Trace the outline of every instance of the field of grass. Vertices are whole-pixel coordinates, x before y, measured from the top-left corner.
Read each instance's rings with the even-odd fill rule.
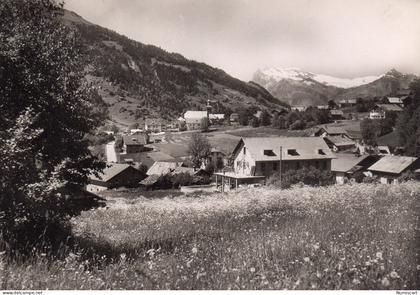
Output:
[[[163,198],[141,197],[139,193],[128,194],[123,192],[109,197],[130,199],[130,206],[118,206],[86,212],[73,220],[74,230],[80,245],[78,249],[69,249],[62,259],[54,259],[40,254],[25,262],[13,263],[3,260],[0,266],[2,289],[261,289],[420,289],[419,235],[420,183],[414,181],[397,185],[360,184],[317,188],[299,187],[281,191],[269,188],[241,190],[224,195],[184,196],[169,195]]]

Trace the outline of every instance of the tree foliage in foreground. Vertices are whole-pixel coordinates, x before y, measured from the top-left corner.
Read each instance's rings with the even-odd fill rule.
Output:
[[[190,156],[193,164],[196,168],[200,167],[203,161],[203,160],[207,159],[210,154],[210,150],[211,148],[208,140],[207,137],[200,133],[193,133],[191,137],[191,140],[188,147],[188,153]]]
[[[99,115],[93,113],[93,109],[89,101],[89,89],[85,86],[83,76],[84,65],[77,34],[62,24],[59,20],[63,10],[61,6],[50,0],[1,0],[0,5],[0,188],[0,236],[8,250],[26,251],[34,246],[51,246],[62,239],[66,233],[64,229],[68,215],[68,205],[72,196],[71,188],[85,184],[90,171],[98,171],[105,165],[90,153],[85,135],[99,125]]]

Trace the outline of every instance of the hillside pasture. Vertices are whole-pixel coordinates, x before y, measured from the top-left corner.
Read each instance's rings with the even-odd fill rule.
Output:
[[[73,220],[74,232],[80,247],[68,249],[63,259],[54,259],[42,253],[25,262],[11,263],[4,260],[2,266],[2,289],[247,289],[420,289],[419,237],[419,223],[420,185],[417,181],[396,185],[360,184],[317,188],[299,187],[281,191],[265,187],[258,189],[240,190],[226,194],[179,196],[172,195],[162,198],[130,197],[128,192],[106,197],[130,200],[131,204],[86,212]]]

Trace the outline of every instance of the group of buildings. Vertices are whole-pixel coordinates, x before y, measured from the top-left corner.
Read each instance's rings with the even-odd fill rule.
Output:
[[[92,177],[87,190],[93,192],[123,186],[136,186],[140,184],[146,187],[153,185],[161,175],[168,174],[187,173],[193,176],[199,176],[203,173],[205,164],[212,163],[214,167],[229,167],[225,169],[217,169],[213,175],[213,180],[217,186],[234,188],[239,186],[265,182],[268,178],[275,174],[283,174],[291,170],[296,170],[306,167],[313,167],[320,170],[332,172],[338,184],[343,184],[354,179],[360,181],[361,178],[370,177],[377,177],[381,183],[388,184],[395,182],[405,173],[409,171],[420,174],[420,160],[415,157],[399,156],[388,153],[381,154],[380,152],[368,153],[361,151],[357,140],[341,127],[331,126],[322,126],[309,137],[245,137],[240,139],[230,155],[225,154],[219,150],[213,148],[208,158],[201,169],[186,167],[184,162],[171,160],[156,161],[147,171],[141,171],[134,165],[112,163],[105,169],[100,177]],[[137,146],[148,140],[138,134],[136,141],[132,137],[124,143],[126,152],[137,152],[143,150]]]
[[[374,105],[369,111],[367,117],[370,119],[385,119],[389,113],[397,113],[402,111],[410,102],[411,98],[410,94],[408,90],[403,90],[394,96],[385,97],[376,103]],[[330,115],[333,120],[342,120],[346,118],[345,110],[356,106],[358,102],[356,99],[342,99],[335,103],[334,102],[334,106],[328,105],[319,105],[315,107],[321,110],[329,110]],[[290,110],[297,111],[304,111],[309,108],[306,106],[292,106]]]
[[[327,128],[323,127],[310,137],[296,137],[242,138],[235,148],[232,155],[233,163],[232,171],[217,174],[218,182],[223,179],[234,186],[243,183],[261,182],[274,174],[285,173],[290,170],[295,170],[305,167],[313,167],[325,171],[331,171],[335,177],[337,183],[342,184],[352,179],[359,180],[366,177],[377,177],[381,183],[387,184],[395,182],[405,173],[409,171],[420,174],[420,161],[415,157],[389,155],[355,153],[353,149],[346,152],[335,149],[341,145],[336,142],[343,142],[343,146],[352,141],[346,132],[339,131],[339,128]],[[330,145],[333,141],[336,145]],[[357,148],[355,143],[352,147]]]

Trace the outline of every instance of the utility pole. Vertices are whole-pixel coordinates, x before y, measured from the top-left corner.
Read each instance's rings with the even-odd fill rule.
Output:
[[[280,159],[279,164],[280,180],[280,187],[282,187],[282,146],[280,146],[280,152],[279,157]]]

